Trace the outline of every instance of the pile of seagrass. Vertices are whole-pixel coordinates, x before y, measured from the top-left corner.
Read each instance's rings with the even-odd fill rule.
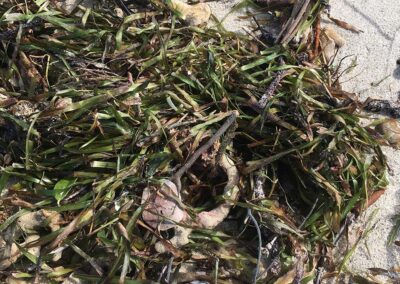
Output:
[[[24,1],[0,1],[0,193],[0,278],[11,283],[74,283],[182,283],[196,280],[219,283],[297,283],[308,280],[321,281],[323,267],[333,273],[337,272],[330,253],[351,219],[375,199],[386,186],[386,164],[374,132],[360,124],[359,103],[337,85],[335,71],[324,59],[319,46],[319,15],[324,7],[319,1],[302,1],[306,9],[289,1],[274,14],[283,31],[270,41],[232,34],[220,29],[188,26],[157,0],[131,7],[132,15],[118,16],[113,2],[98,3],[92,8],[78,7],[72,15],[66,15],[54,8],[51,0]]]

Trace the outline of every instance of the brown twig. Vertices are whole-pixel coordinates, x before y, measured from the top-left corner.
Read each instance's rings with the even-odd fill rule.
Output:
[[[360,214],[363,210],[365,210],[375,203],[385,192],[387,190],[383,189],[381,189],[372,193],[369,197],[367,201],[368,202],[360,202],[356,205],[355,210],[358,213],[356,214]]]
[[[173,176],[171,180],[176,184],[178,191],[179,192],[180,192],[181,186],[181,178],[186,171],[191,168],[191,167],[194,163],[200,156],[202,154],[210,148],[227,130],[234,122],[235,121],[237,116],[239,115],[237,111],[233,111],[232,113],[221,127],[204,145],[197,149],[194,153],[189,159]]]
[[[9,201],[10,204],[14,206],[18,206],[24,208],[28,208],[33,209],[37,207],[38,206],[33,205],[33,204],[26,201],[14,195],[15,196],[13,196],[9,198],[4,198],[3,201]]]
[[[120,0],[114,0],[114,1],[118,6],[121,9],[128,15],[131,15],[132,13],[132,11],[125,5],[124,1]]]
[[[321,27],[321,23],[320,15],[318,15],[314,24],[315,33],[314,46],[314,50],[312,51],[312,55],[310,60],[313,61],[314,58],[318,55],[320,48],[320,43]]]
[[[75,217],[73,221],[68,224],[64,229],[48,246],[43,249],[43,254],[46,254],[56,248],[67,239],[69,235],[76,231],[82,223],[85,217],[86,214],[87,216],[88,211],[86,210],[87,211],[82,211],[79,215]]]
[[[245,105],[251,108],[259,114],[262,114],[263,118],[262,124],[266,121],[268,121],[276,124],[286,129],[292,130],[295,131],[300,131],[299,129],[283,120],[278,116],[270,112],[266,111],[262,108],[261,109],[258,103],[254,97],[251,97],[247,103]],[[288,73],[290,72],[289,70]]]
[[[297,1],[293,8],[292,13],[291,15],[282,28],[280,33],[275,43],[280,44],[287,44],[295,35],[298,29],[301,25],[302,21],[306,20],[308,16],[308,14],[306,13],[309,8],[310,0],[299,0],[301,1]]]
[[[338,26],[346,30],[348,30],[358,34],[363,32],[362,30],[344,21],[337,19],[333,17],[329,16],[329,19],[335,23]]]
[[[225,135],[224,138],[223,138],[215,159],[215,164],[220,164],[221,159],[223,154],[225,153],[227,146],[231,143],[235,136],[235,131],[238,126],[239,125],[235,122],[231,124],[231,125],[227,130]]]

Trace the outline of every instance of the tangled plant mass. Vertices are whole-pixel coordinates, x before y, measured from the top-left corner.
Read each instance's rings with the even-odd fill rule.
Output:
[[[79,5],[71,15],[62,14],[50,1],[4,2],[0,5],[1,45],[0,108],[1,224],[1,277],[9,282],[19,279],[32,283],[68,283],[72,281],[108,283],[187,282],[198,280],[208,281],[300,283],[300,279],[317,279],[321,267],[332,262],[330,251],[348,223],[349,216],[356,215],[386,186],[386,162],[379,145],[379,133],[360,123],[360,103],[338,85],[334,66],[327,65],[316,34],[320,33],[316,20],[324,7],[317,1],[304,1],[304,10],[294,3],[286,3],[275,16],[278,22],[283,22],[280,42],[273,44],[252,37],[229,33],[222,29],[188,25],[160,1],[151,0],[143,4],[131,4],[132,15],[118,17],[113,3],[99,3],[89,9]],[[41,218],[28,227],[27,216]],[[301,41],[296,43],[291,39],[302,34]]]

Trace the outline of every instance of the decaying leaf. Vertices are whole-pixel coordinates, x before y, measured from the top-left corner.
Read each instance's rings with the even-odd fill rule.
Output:
[[[228,201],[224,202],[216,208],[210,211],[204,211],[198,214],[196,222],[198,226],[209,229],[213,229],[224,220],[227,216],[232,206],[232,204]],[[231,160],[224,154],[221,159],[220,164],[221,168],[226,172],[227,176],[227,183],[224,190],[224,196],[229,200],[234,201],[238,198],[239,190],[237,186],[239,179],[239,173],[232,160]]]
[[[192,5],[187,4],[179,0],[171,0],[168,2],[171,9],[176,12],[179,17],[190,25],[195,26],[202,25],[207,23],[211,15],[211,9],[207,3],[200,3]]]
[[[346,22],[335,18],[330,16],[329,19],[333,21],[335,24],[344,29],[357,33],[362,33],[363,31],[350,24]]]
[[[53,232],[59,229],[62,219],[59,213],[52,211],[42,210],[38,210],[23,215],[16,220],[17,227],[13,235],[19,236],[23,235],[26,236],[24,242],[18,245],[12,242],[11,246],[7,245],[6,244],[7,233],[0,237],[0,245],[3,249],[0,249],[0,269],[5,269],[15,263],[23,253],[19,247],[23,248],[27,245],[41,238],[38,232],[48,227]],[[32,255],[38,257],[40,252],[40,245],[26,248],[27,253]],[[54,254],[53,260],[57,261],[61,258],[61,254]]]
[[[389,119],[377,125],[375,128],[392,146],[396,147],[400,147],[400,125],[398,120],[394,119]]]
[[[0,107],[7,107],[16,103],[18,100],[14,98],[4,95],[0,93]]]
[[[296,269],[294,268],[290,270],[284,275],[275,281],[275,284],[291,284],[295,278],[296,274]]]
[[[322,36],[321,39],[321,44],[320,44],[322,52],[324,56],[328,62],[334,57],[336,50],[336,44],[334,40],[326,36]]]
[[[73,103],[71,98],[60,98],[55,102],[54,107],[57,110],[62,110],[68,107]]]
[[[182,202],[178,194],[175,184],[170,181],[166,181],[159,191],[152,190],[147,187],[143,192],[142,199],[142,203],[147,204],[143,213],[143,220],[151,226],[160,230],[167,230],[175,227],[175,236],[168,241],[174,246],[180,247],[188,243],[190,234],[194,228],[200,228],[213,229],[223,221],[227,216],[232,206],[230,202],[237,199],[239,192],[237,185],[239,181],[239,176],[238,171],[231,160],[226,155],[222,155],[220,163],[220,167],[227,173],[227,183],[224,189],[224,195],[227,201],[224,201],[214,209],[202,212],[197,215],[195,220],[191,220],[185,211],[182,210],[179,206]],[[162,242],[156,243],[156,250],[159,252],[165,252],[166,248]],[[182,221],[186,222],[187,227],[182,226],[175,224]]]
[[[346,41],[332,26],[327,26],[322,29],[323,36],[324,35],[335,42],[335,45],[340,48],[341,47],[342,47],[345,45]]]
[[[152,227],[161,231],[170,229],[176,227],[176,223],[181,222],[186,216],[186,214],[179,204],[180,198],[175,184],[170,181],[166,180],[159,190],[155,187],[146,187],[143,192],[142,197],[142,204],[146,204],[143,214],[143,220]]]
[[[36,111],[35,107],[31,102],[23,100],[20,100],[10,108],[10,111],[16,116],[24,117],[28,117],[30,116]]]
[[[75,9],[83,0],[58,0],[55,2],[56,7],[62,11],[64,13],[68,15],[72,13]]]
[[[23,52],[19,52],[19,61],[18,61],[20,66],[21,72],[22,81],[24,82],[25,88],[27,91],[33,93],[38,88],[42,88],[43,90],[47,90],[47,85],[45,81],[35,65],[29,57]]]
[[[327,26],[322,29],[320,39],[320,46],[323,54],[327,62],[328,62],[333,58],[336,53],[336,49],[342,47],[345,43],[345,42],[344,38],[340,35],[330,26]]]

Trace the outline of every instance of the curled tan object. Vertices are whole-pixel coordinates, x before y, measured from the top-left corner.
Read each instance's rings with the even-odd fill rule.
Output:
[[[45,227],[49,227],[51,230],[53,232],[59,229],[62,219],[61,215],[57,212],[44,210],[33,211],[35,212],[30,212],[18,218],[17,223],[21,230],[27,234],[32,233],[36,233],[36,230]]]
[[[37,283],[34,279],[26,279],[13,277],[13,275],[10,276],[6,278],[5,283],[10,284],[30,284]],[[38,283],[43,284],[47,284],[51,282],[44,277],[40,276],[39,278],[39,282]]]
[[[41,228],[49,227],[51,230],[53,232],[59,229],[62,219],[61,215],[57,212],[53,211],[41,210],[30,212],[18,218],[16,222],[17,228],[15,235],[20,236],[22,233],[28,236],[25,239],[24,243],[20,244],[23,247],[31,242],[38,240],[41,236],[36,232]],[[16,244],[14,243],[9,247],[7,249],[6,243],[2,237],[0,237],[0,270],[6,269],[19,259],[22,254]],[[40,251],[40,246],[35,246],[27,249],[27,251],[33,255],[38,256]],[[61,258],[61,252],[54,254],[53,259],[55,262]]]
[[[46,217],[46,221],[48,224],[48,226],[51,230],[53,232],[61,228],[60,224],[64,221],[63,220],[61,216],[58,212],[54,211],[42,210],[42,214]]]
[[[334,40],[333,40],[328,37],[325,36],[321,37],[321,46],[322,52],[324,56],[327,61],[330,61],[331,58],[334,57],[336,49],[336,45]]]
[[[396,147],[400,147],[400,124],[398,120],[394,119],[389,119],[379,124],[375,127],[376,131],[380,133],[392,146]]]
[[[22,254],[22,253],[16,244],[14,242],[11,246],[11,249],[7,251],[4,241],[5,240],[0,240],[0,244],[2,247],[2,249],[0,249],[0,270],[4,270],[11,266],[14,262],[15,263]],[[27,244],[40,238],[40,236],[36,234],[34,234],[26,237],[25,242],[21,244],[19,244],[23,247]],[[39,257],[40,253],[40,248],[39,246],[37,247],[32,247],[27,249],[28,252],[33,255],[37,257]]]
[[[168,241],[175,247],[181,247],[189,243],[189,236],[191,233],[193,229],[180,226],[176,226],[175,230],[174,231],[175,235]],[[164,253],[168,251],[162,242],[157,242],[155,245],[155,250],[159,253]]]
[[[195,227],[210,229],[214,228],[226,218],[232,205],[227,202],[224,202],[211,211],[204,211],[198,214],[195,220],[189,219],[188,215],[185,211],[181,211],[182,215],[180,216],[181,220],[191,227],[185,227],[174,224],[164,224],[157,227],[160,229],[166,229],[175,228],[175,235],[168,241],[175,247],[181,247],[189,243],[189,235]],[[226,199],[235,200],[237,199],[239,191],[237,184],[239,183],[239,173],[232,160],[230,160],[225,154],[221,158],[220,165],[227,175],[227,183],[224,189],[224,194]],[[163,220],[157,215],[147,213],[147,221],[143,215],[143,218],[150,226],[153,221],[153,228]],[[164,199],[157,203],[153,203],[152,208],[160,213],[161,209],[156,206],[162,204],[174,209],[173,203],[177,207],[177,203],[171,202],[171,204]],[[162,242],[158,242],[155,246],[156,252],[163,253],[167,251],[166,247],[164,246]],[[176,190],[176,186],[169,185],[170,190]],[[147,197],[149,193],[147,191],[143,196]],[[180,202],[180,197],[179,200],[174,202]],[[178,192],[174,192],[175,196]]]
[[[5,246],[5,242],[1,238],[0,243],[1,246],[0,251],[0,270],[2,271],[6,269],[12,265],[13,263],[17,261],[21,254],[16,244],[13,243],[9,249]]]
[[[200,3],[192,5],[190,5],[178,0],[171,0],[169,5],[171,9],[175,11],[181,19],[186,21],[189,25],[194,26],[201,25],[207,23],[211,15],[211,10],[208,4],[204,3]]]
[[[40,246],[34,246],[36,247],[31,247],[27,249],[28,252],[33,255],[37,257],[41,256],[40,255]],[[27,236],[23,245],[28,244],[31,242],[38,240],[41,237],[37,234],[35,234]]]
[[[334,41],[336,46],[339,47],[339,48],[344,46],[346,42],[346,40],[331,26],[326,26],[328,27],[323,28],[322,33],[323,31],[323,35],[333,40]]]
[[[229,213],[230,209],[232,205],[226,202],[220,205],[214,209],[210,211],[204,211],[198,214],[196,221],[197,225],[203,228],[210,229],[215,228],[219,224],[226,218]],[[238,196],[239,190],[237,186],[239,182],[239,173],[237,169],[232,160],[230,160],[225,154],[221,158],[220,165],[222,169],[226,172],[228,181],[224,189],[224,195],[228,198],[232,200],[236,200]]]
[[[38,211],[30,212],[18,218],[16,223],[22,231],[28,234],[31,233],[36,233],[36,230],[41,228],[45,222],[46,218],[41,210]]]
[[[157,191],[156,187],[152,186],[147,187],[143,190],[141,204],[146,203],[142,216],[144,221],[154,229],[158,229],[162,231],[176,227],[176,223],[181,222],[187,214],[179,207],[180,197],[176,185],[167,179],[158,191]]]

